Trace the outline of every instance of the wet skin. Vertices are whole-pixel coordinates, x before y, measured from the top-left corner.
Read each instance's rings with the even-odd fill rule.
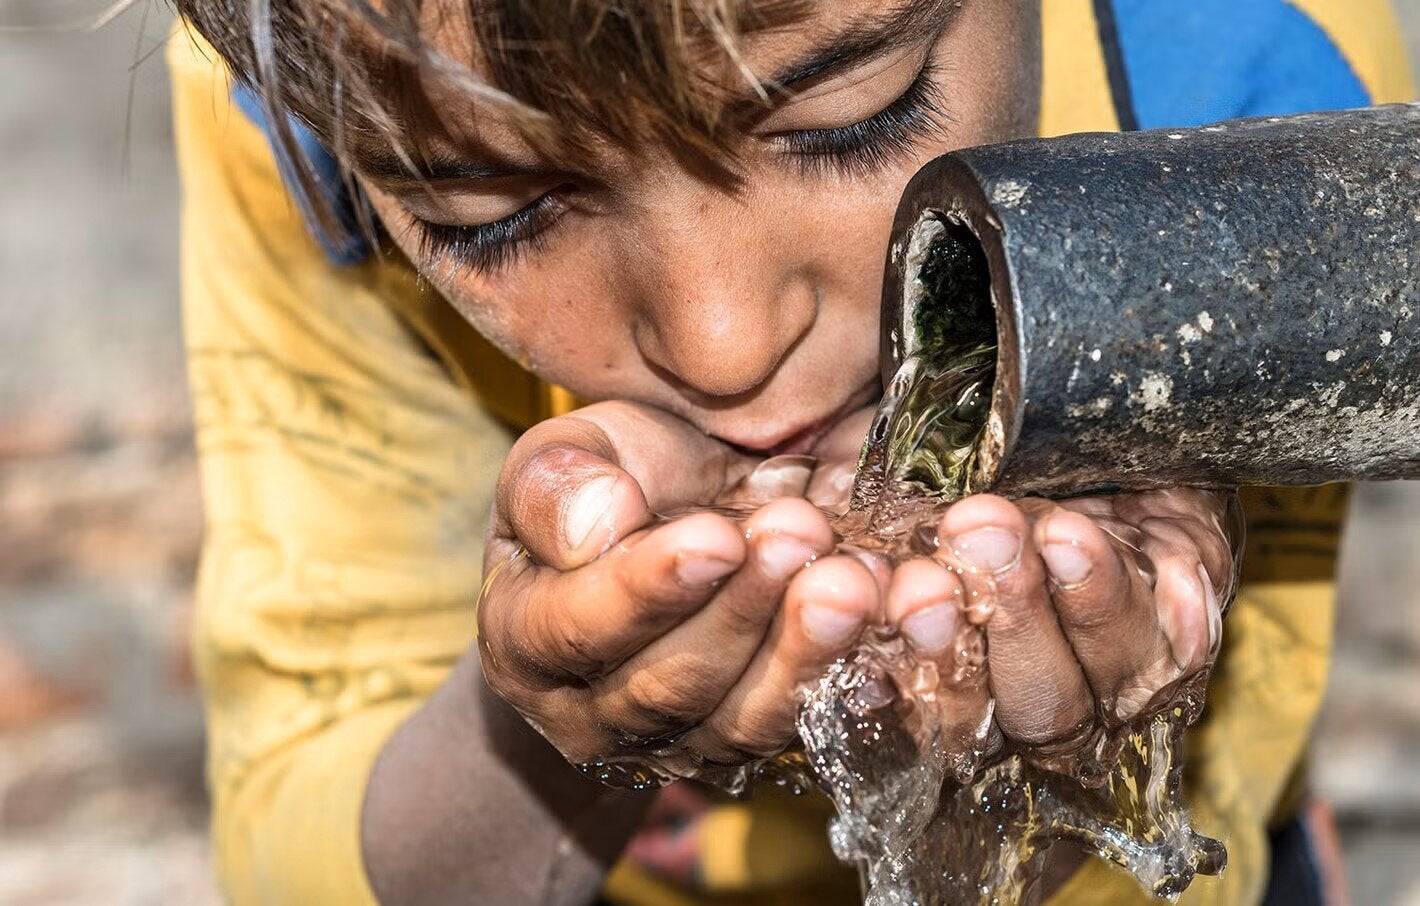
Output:
[[[434,883],[429,849],[388,844],[388,832],[438,824],[438,801],[415,810],[407,776],[426,770],[481,693],[480,675],[572,761],[619,754],[671,733],[700,758],[727,765],[780,751],[792,741],[796,686],[848,651],[868,621],[892,622],[927,656],[944,657],[963,603],[990,594],[989,658],[999,731],[1024,742],[1068,741],[1102,713],[1127,718],[1166,685],[1203,667],[1218,640],[1217,582],[1233,572],[1218,496],[1189,489],[1137,497],[1022,506],[990,495],[963,500],[941,516],[942,553],[896,567],[835,554],[828,519],[817,506],[842,506],[876,389],[879,299],[888,232],[900,190],[923,163],[947,150],[1031,134],[1038,91],[1037,8],[1021,0],[970,0],[882,52],[818,74],[753,122],[740,142],[740,181],[732,186],[693,170],[666,149],[602,147],[581,173],[547,172],[493,113],[476,116],[451,86],[426,85],[440,128],[427,138],[443,157],[476,161],[490,150],[528,171],[515,177],[420,181],[361,175],[378,215],[406,253],[476,327],[540,375],[598,403],[527,431],[502,469],[486,552],[486,570],[498,568],[479,603],[479,645],[432,703],[391,742],[372,781],[363,830],[372,879],[388,900],[507,892],[496,876],[459,862]],[[928,62],[946,115],[869,164],[806,163],[786,150],[796,132],[845,128],[875,116],[910,90]],[[891,13],[883,4],[845,0],[814,14],[803,28],[755,36],[745,54],[755,72],[774,72]],[[426,226],[498,222],[546,195],[542,236],[496,261],[457,267],[422,239]],[[704,512],[653,525],[653,515],[727,501],[760,503],[744,521]],[[812,454],[817,467],[755,474],[766,456],[787,452]],[[470,50],[454,32],[437,36],[454,56]],[[614,832],[601,848],[620,849]]]

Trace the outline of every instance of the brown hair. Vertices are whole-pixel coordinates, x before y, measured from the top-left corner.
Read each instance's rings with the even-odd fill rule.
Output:
[[[728,148],[727,102],[751,89],[765,93],[739,55],[744,33],[794,22],[806,5],[800,0],[333,0],[175,0],[180,14],[215,47],[239,80],[251,87],[262,101],[278,151],[289,160],[300,191],[313,200],[321,197],[296,145],[286,117],[291,113],[310,127],[343,163],[352,144],[380,142],[415,171],[414,159],[422,153],[415,104],[389,109],[381,98],[415,96],[420,79],[432,75],[449,81],[480,101],[508,111],[528,140],[544,154],[565,159],[594,134],[621,143],[662,142],[708,159]],[[432,10],[467,21],[487,79],[427,43],[427,14]]]

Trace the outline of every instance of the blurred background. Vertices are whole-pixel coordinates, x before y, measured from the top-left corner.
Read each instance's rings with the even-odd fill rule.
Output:
[[[177,191],[161,44],[172,23],[165,2],[146,0],[95,33],[57,26],[92,21],[107,0],[0,0],[0,760],[0,904],[201,904],[218,902],[209,877],[201,767],[201,719],[185,648],[201,520],[181,352],[177,268]],[[1315,779],[1338,813],[1355,903],[1420,905],[1420,511],[1420,484],[1360,487],[1343,562],[1338,655],[1314,756]],[[1420,0],[1397,0],[1415,59],[1420,62]]]

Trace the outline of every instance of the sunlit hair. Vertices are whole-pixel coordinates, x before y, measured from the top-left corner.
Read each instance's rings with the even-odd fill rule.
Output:
[[[789,25],[804,12],[802,0],[175,0],[179,13],[217,49],[238,79],[252,88],[263,103],[279,151],[295,162],[295,176],[308,197],[317,197],[308,168],[303,167],[286,116],[301,119],[345,162],[348,148],[380,144],[408,162],[412,172],[423,152],[420,136],[421,82],[432,77],[462,88],[476,103],[501,110],[539,151],[554,159],[574,157],[592,137],[624,144],[658,143],[712,160],[728,151],[733,130],[728,115],[731,100],[766,91],[740,57],[740,40],[752,31]],[[479,57],[474,68],[430,45],[430,14],[445,16],[447,27],[469,29]]]

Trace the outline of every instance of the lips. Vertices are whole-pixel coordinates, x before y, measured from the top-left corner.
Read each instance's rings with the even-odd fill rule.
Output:
[[[836,417],[830,417],[811,424],[768,448],[766,452],[768,456],[775,456],[795,454],[800,455],[808,454],[829,431],[837,421]]]
[[[877,382],[873,381],[851,396],[845,403],[832,413],[808,423],[793,427],[786,431],[760,439],[744,440],[728,437],[720,438],[748,454],[761,457],[808,454],[848,414],[866,404],[876,394]]]

